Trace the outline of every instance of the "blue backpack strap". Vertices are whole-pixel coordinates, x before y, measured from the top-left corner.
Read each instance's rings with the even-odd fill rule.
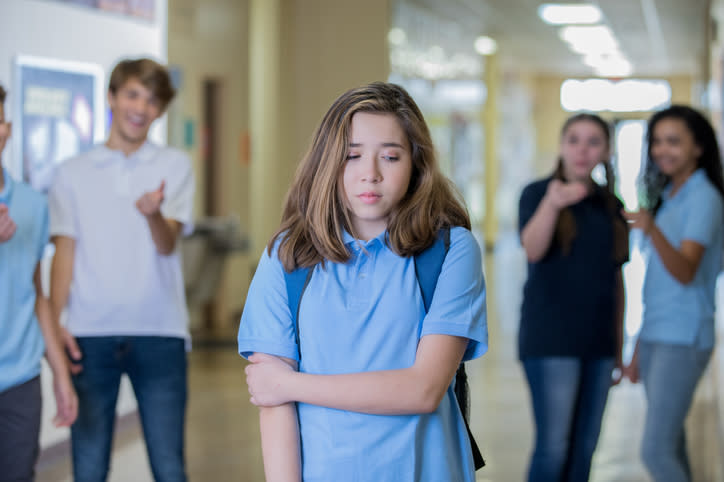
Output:
[[[426,314],[429,310],[436,286],[446,256],[450,246],[450,227],[441,229],[435,242],[423,252],[414,257],[416,274],[418,282],[420,287]],[[455,381],[455,394],[461,411],[471,447],[475,469],[477,470],[486,465],[469,426],[469,399],[467,376],[465,370],[464,363],[461,363],[457,371]]]
[[[414,257],[416,276],[420,287],[426,314],[429,310],[442,266],[450,245],[450,228],[441,229],[435,242],[428,248]]]
[[[313,272],[313,268],[303,268],[301,267],[289,272],[284,271],[286,286],[288,304],[292,318],[293,323],[295,327],[295,333],[297,345],[299,347],[299,326],[298,322],[300,305],[302,296],[311,278]],[[301,350],[300,357],[301,359]]]

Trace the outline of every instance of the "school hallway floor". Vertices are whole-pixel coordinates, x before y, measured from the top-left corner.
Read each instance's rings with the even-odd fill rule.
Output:
[[[515,238],[499,242],[494,254],[486,257],[485,269],[488,286],[488,305],[490,350],[482,359],[468,364],[472,398],[471,425],[488,465],[477,473],[477,481],[512,482],[523,481],[532,444],[533,429],[528,392],[516,354],[516,339],[518,308],[525,271],[525,264]],[[211,342],[197,342],[189,357],[189,400],[187,416],[187,464],[189,479],[195,482],[218,481],[257,482],[264,481],[259,440],[257,410],[248,401],[243,369],[245,363],[236,353],[232,338]],[[638,456],[645,406],[642,386],[624,382],[611,390],[599,443],[593,462],[591,480],[595,482],[644,482],[649,480]],[[688,420],[689,451],[695,473],[695,482],[724,481],[722,466],[724,458],[720,443],[722,422],[719,417],[724,373],[724,357],[716,353],[698,390],[694,405]],[[139,425],[135,416],[127,416],[117,425],[110,478],[111,482],[131,481],[138,482],[152,481]],[[71,480],[68,448],[67,444],[40,455],[37,482],[62,482]]]

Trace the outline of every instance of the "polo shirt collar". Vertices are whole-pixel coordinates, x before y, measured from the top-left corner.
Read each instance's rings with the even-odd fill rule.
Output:
[[[386,230],[381,233],[376,237],[366,242],[361,240],[356,239],[345,229],[343,232],[343,241],[346,246],[351,247],[358,246],[362,248],[367,248],[372,246],[377,243],[381,246],[386,246],[389,234],[387,230]]]
[[[683,198],[689,190],[693,189],[703,181],[706,174],[703,168],[696,169],[684,183],[674,197],[677,198]],[[670,193],[673,187],[669,182],[663,191],[664,199],[668,200],[671,199]]]
[[[14,189],[15,182],[6,169],[0,167],[2,169],[4,180],[4,186],[0,194],[0,201],[8,206]]]
[[[122,151],[109,148],[106,144],[99,145],[103,155],[97,156],[95,160],[96,165],[101,166],[119,158],[137,160],[141,162],[147,162],[153,159],[158,150],[158,146],[147,140],[146,140],[137,151],[133,152],[130,156],[126,157]]]

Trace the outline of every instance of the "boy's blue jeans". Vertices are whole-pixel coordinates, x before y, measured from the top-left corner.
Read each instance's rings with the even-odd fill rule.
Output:
[[[72,377],[79,401],[78,417],[71,430],[73,469],[75,482],[101,482],[107,479],[120,379],[123,372],[128,375],[136,397],[149,459],[156,482],[186,481],[184,462],[184,424],[187,393],[187,365],[184,339],[179,338],[140,336],[112,336],[107,337],[78,337],[77,341],[82,352],[83,371]]]
[[[522,360],[530,390],[536,427],[535,445],[529,468],[528,482],[588,481],[591,461],[597,443],[615,362],[613,358],[586,360],[573,357],[542,357]]]
[[[685,482],[691,480],[691,472],[686,450],[685,427],[685,420],[690,407],[697,384],[705,369],[712,353],[712,349],[697,349],[697,347],[639,341],[639,368],[647,399],[647,410],[641,450],[643,461],[655,482]]]

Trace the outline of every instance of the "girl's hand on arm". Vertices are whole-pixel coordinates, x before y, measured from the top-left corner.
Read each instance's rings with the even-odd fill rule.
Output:
[[[286,385],[285,377],[296,372],[291,364],[275,356],[268,355],[263,353],[255,353],[248,358],[251,363],[245,368],[247,385],[251,398],[251,403],[258,406],[273,407],[292,401],[283,391]]]
[[[557,179],[553,179],[549,183],[545,194],[532,217],[521,231],[521,241],[529,261],[534,262],[540,261],[548,251],[553,238],[560,210],[581,200],[587,195],[588,187],[580,182],[565,183]]]

